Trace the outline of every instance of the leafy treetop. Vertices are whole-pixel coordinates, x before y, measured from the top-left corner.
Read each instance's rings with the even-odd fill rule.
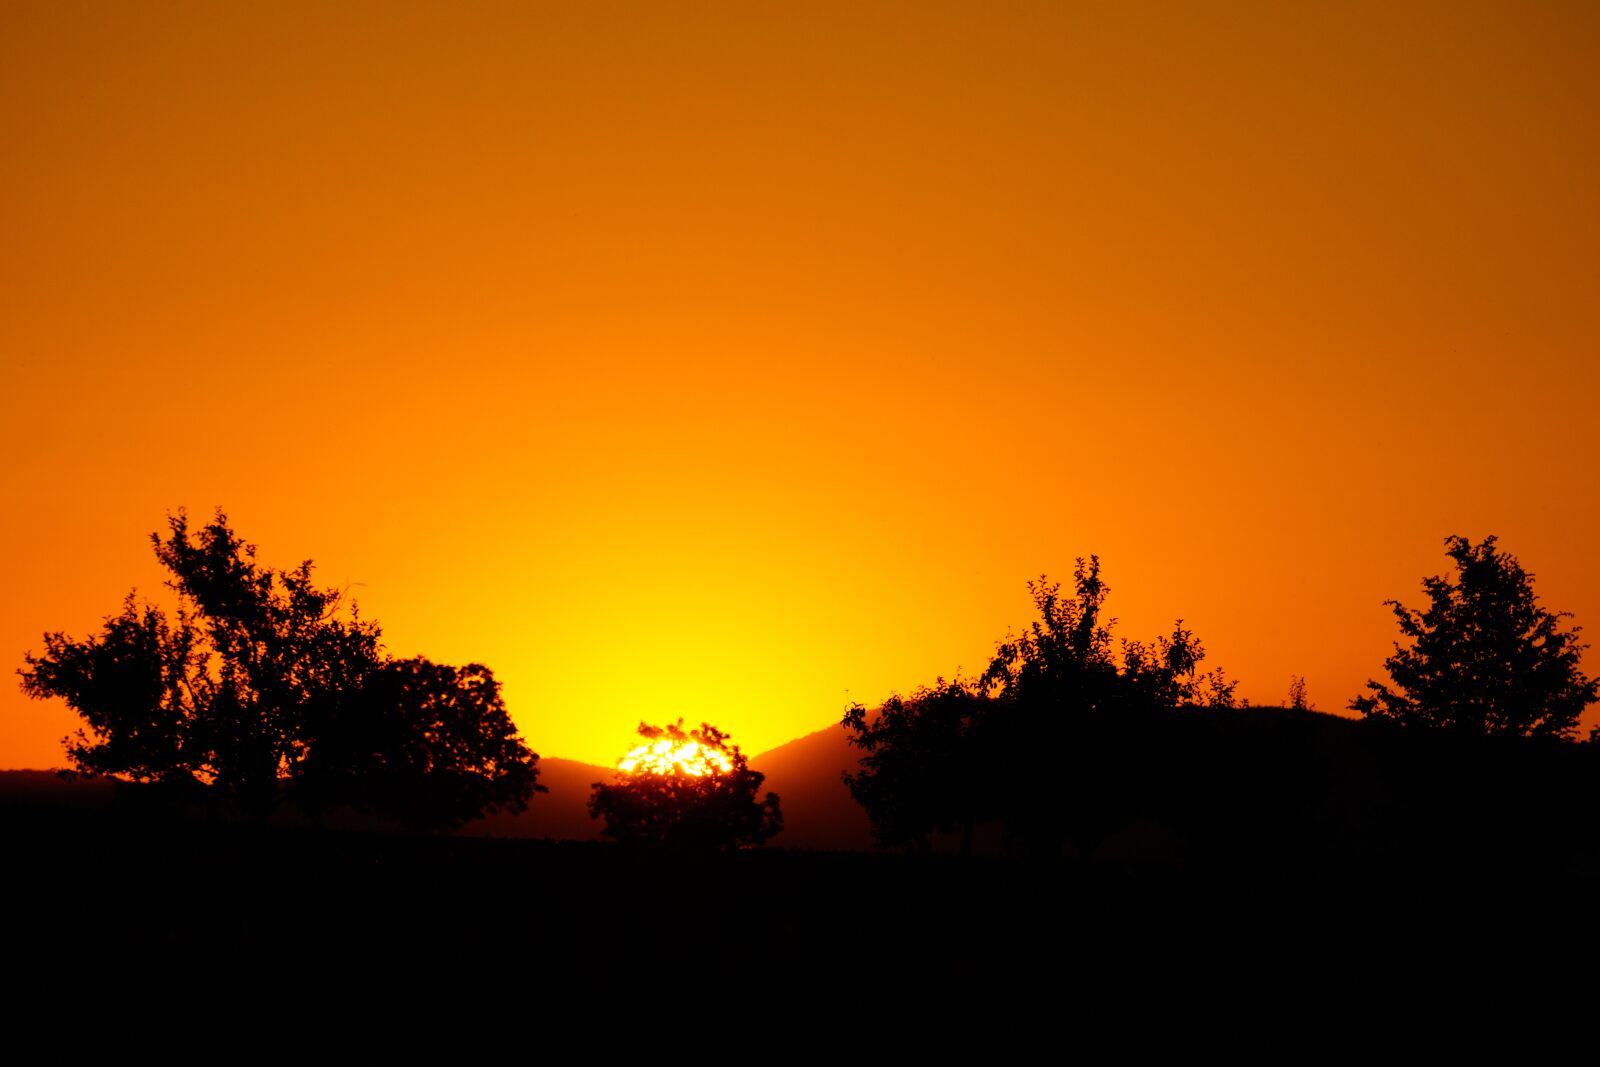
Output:
[[[1477,544],[1453,535],[1445,540],[1447,554],[1457,568],[1453,576],[1431,576],[1422,583],[1429,605],[1413,610],[1394,600],[1387,601],[1398,622],[1403,639],[1385,664],[1392,684],[1368,681],[1369,695],[1355,697],[1350,707],[1371,719],[1415,726],[1444,728],[1468,734],[1571,738],[1583,709],[1596,701],[1598,683],[1581,673],[1581,628],[1562,624],[1571,614],[1542,608],[1533,590],[1533,575],[1524,570],[1513,555],[1500,551],[1494,535]]]
[[[1038,616],[1025,630],[1000,642],[986,670],[975,680],[940,681],[905,698],[892,697],[873,715],[857,703],[843,718],[851,743],[863,751],[859,770],[844,776],[854,798],[868,810],[878,843],[926,847],[929,834],[959,827],[969,845],[974,821],[1003,820],[1010,840],[1020,848],[1050,848],[1064,831],[1084,842],[1102,831],[1094,815],[1108,791],[1126,787],[1127,775],[1118,769],[1144,716],[1163,709],[1233,706],[1235,685],[1221,671],[1199,672],[1206,651],[1180,619],[1169,634],[1151,642],[1113,639],[1115,620],[1104,616],[1108,590],[1097,556],[1075,564],[1074,595],[1063,595],[1060,584],[1043,577],[1028,584]]]

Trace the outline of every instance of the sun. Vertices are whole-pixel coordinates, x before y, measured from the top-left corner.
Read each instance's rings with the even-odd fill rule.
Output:
[[[663,737],[638,746],[617,762],[617,767],[622,772],[632,774],[676,775],[698,777],[726,774],[732,771],[733,763],[727,752],[690,739]]]

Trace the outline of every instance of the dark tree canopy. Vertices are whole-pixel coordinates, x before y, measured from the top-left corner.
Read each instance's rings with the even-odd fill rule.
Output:
[[[1079,558],[1074,571],[1075,596],[1062,596],[1059,584],[1043,577],[1028,584],[1039,617],[1023,633],[1000,642],[979,684],[984,691],[1053,720],[1080,719],[1131,707],[1201,707],[1232,706],[1235,685],[1219,670],[1200,673],[1199,666],[1207,654],[1198,638],[1178,620],[1170,634],[1148,642],[1124,639],[1114,642],[1115,619],[1105,618],[1105,603],[1110,591],[1102,576],[1099,558],[1092,555],[1087,562]]]
[[[458,826],[490,810],[522,811],[537,786],[536,758],[522,742],[504,706],[499,685],[488,668],[476,663],[457,668],[418,658],[388,661],[369,674],[353,696],[314,718],[317,742],[307,753],[300,772],[300,788],[308,805],[318,809],[341,803],[382,813],[415,827]]]
[[[390,661],[379,644],[380,630],[336,589],[315,586],[310,560],[288,571],[258,564],[255,548],[235,535],[223,513],[196,531],[181,510],[152,541],[178,605],[172,613],[130,597],[97,635],[79,641],[60,633],[46,634],[43,655],[28,655],[21,686],[32,698],[61,698],[81,716],[86,727],[67,740],[67,753],[80,771],[138,781],[197,782],[251,814],[263,814],[286,793],[311,811],[346,803],[421,825],[451,825],[496,806],[520,810],[536,787],[536,757],[517,737],[488,669],[474,665],[459,670],[422,660]]]
[[[990,704],[976,687],[958,678],[948,682],[941,678],[931,687],[921,687],[908,697],[890,696],[872,716],[860,703],[849,708],[843,721],[854,745],[863,750],[858,771],[844,775],[845,785],[870,816],[874,841],[881,846],[927,848],[930,834],[966,831],[975,823],[994,817],[994,792]]]
[[[736,745],[729,744],[729,736],[708,723],[686,732],[681,721],[661,728],[641,723],[637,733],[649,743],[666,742],[671,749],[694,752],[697,745],[706,751],[678,760],[647,761],[608,782],[594,783],[588,808],[592,818],[605,820],[604,835],[622,844],[686,851],[722,851],[761,845],[783,829],[778,795],[771,793],[757,799],[765,775],[748,768],[748,759]]]
[[[855,704],[843,719],[853,745],[863,750],[859,771],[845,776],[853,797],[867,809],[878,843],[926,847],[929,834],[961,829],[968,844],[974,821],[1003,820],[1009,842],[1020,850],[1051,850],[1067,837],[1085,845],[1105,830],[1100,814],[1129,783],[1129,740],[1149,713],[1185,707],[1232,706],[1234,685],[1219,671],[1198,671],[1206,652],[1180,619],[1171,634],[1151,642],[1115,640],[1103,607],[1109,592],[1096,557],[1078,561],[1074,574],[1075,595],[1063,596],[1059,584],[1043,578],[1028,585],[1039,617],[1022,632],[999,643],[986,671],[974,681],[940,681],[905,698],[892,697],[874,714]]]
[[[1457,568],[1454,576],[1431,576],[1422,583],[1429,605],[1420,611],[1389,600],[1404,639],[1385,663],[1392,685],[1369,680],[1370,695],[1355,698],[1350,706],[1369,718],[1408,725],[1445,728],[1467,734],[1570,738],[1584,709],[1596,700],[1597,682],[1586,678],[1578,666],[1585,645],[1576,640],[1581,628],[1562,624],[1571,614],[1544,609],[1533,592],[1533,578],[1512,555],[1500,551],[1493,535],[1476,545],[1460,536],[1446,538],[1446,552]]]

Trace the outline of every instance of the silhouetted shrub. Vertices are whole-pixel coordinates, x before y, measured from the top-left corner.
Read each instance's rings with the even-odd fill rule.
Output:
[[[764,776],[748,767],[748,760],[723,732],[708,724],[686,732],[680,722],[660,728],[641,723],[638,732],[648,743],[635,750],[636,764],[625,759],[618,780],[594,784],[588,806],[592,818],[605,820],[604,835],[624,844],[687,851],[716,851],[761,845],[783,828],[778,795],[769,792],[764,799],[757,799]]]

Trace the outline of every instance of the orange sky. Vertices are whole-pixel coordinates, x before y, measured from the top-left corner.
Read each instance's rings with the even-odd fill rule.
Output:
[[[1497,534],[1535,575],[1544,601],[1600,628],[1595,403],[1600,377],[1600,6],[1516,4],[797,5],[318,5],[75,5],[56,1],[0,7],[0,428],[4,449],[0,648],[16,667],[44,630],[91,631],[131,587],[159,584],[147,538],[172,507],[224,508],[271,564],[314,558],[325,582],[349,583],[395,653],[490,664],[525,735],[540,753],[611,763],[628,748],[638,719],[712,720],[753,753],[837,720],[844,706],[983,664],[997,637],[1030,618],[1025,579],[1099,552],[1124,636],[1154,636],[1181,614],[1253,701],[1280,702],[1297,672],[1323,710],[1339,710],[1380,667],[1396,633],[1383,599],[1418,601],[1421,576],[1445,570],[1444,536]],[[0,685],[0,766],[58,766],[72,714]]]

